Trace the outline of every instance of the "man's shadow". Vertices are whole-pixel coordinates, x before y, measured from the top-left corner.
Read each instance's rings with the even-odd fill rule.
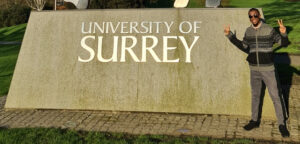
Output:
[[[291,65],[291,59],[289,54],[287,53],[279,53],[274,56],[275,68],[277,72],[278,76],[277,75],[278,80],[277,80],[280,85],[279,84],[279,88],[281,86],[280,92],[283,96],[288,116],[289,116],[289,105],[290,89],[292,85],[296,84],[295,81],[296,83],[295,79],[300,75],[300,71]],[[277,48],[280,49],[280,48],[281,47]]]
[[[300,71],[295,68],[296,67],[291,66],[291,59],[288,53],[275,53],[274,56],[274,62],[276,74],[276,78],[278,86],[279,94],[282,106],[283,106],[283,111],[286,115],[285,116],[285,122],[289,116],[289,105],[290,89],[293,84],[293,79],[295,76],[293,75],[300,75]],[[262,86],[260,99],[258,120],[262,119],[261,118],[263,103],[266,87],[265,83],[262,80]],[[275,47],[274,52],[275,52],[284,47],[280,46],[276,48]],[[287,26],[287,32],[291,32],[292,28]],[[275,27],[275,30],[278,30],[278,27]]]

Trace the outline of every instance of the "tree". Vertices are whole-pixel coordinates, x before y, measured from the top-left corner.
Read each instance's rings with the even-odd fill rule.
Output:
[[[32,9],[36,9],[38,11],[42,11],[46,3],[46,1],[44,0],[26,0],[28,6],[32,8]]]

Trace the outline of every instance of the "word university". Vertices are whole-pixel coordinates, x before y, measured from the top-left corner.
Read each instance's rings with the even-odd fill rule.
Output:
[[[87,41],[95,43],[97,41],[97,57],[98,61],[103,62],[126,62],[126,52],[130,55],[134,62],[147,62],[147,53],[149,53],[156,62],[171,63],[177,63],[181,60],[179,58],[173,59],[168,59],[168,54],[169,52],[178,48],[175,46],[169,46],[170,41],[175,41],[180,42],[183,46],[185,50],[185,58],[184,62],[191,63],[191,52],[198,40],[200,36],[193,36],[193,40],[189,44],[184,36],[172,35],[170,34],[176,33],[174,34],[180,33],[183,35],[192,34],[190,33],[197,34],[200,27],[201,21],[197,21],[191,22],[187,21],[183,21],[179,23],[177,28],[171,28],[175,25],[173,21],[169,22],[163,22],[144,21],[140,22],[100,22],[102,23],[94,22],[82,22],[81,32],[84,36],[81,40],[81,48],[89,53],[89,58],[83,58],[80,56],[78,56],[78,62],[89,62],[93,60],[96,55],[95,51]],[[112,50],[112,54],[110,58],[103,58],[103,50],[108,47],[103,48],[103,43],[107,42],[105,39],[110,36],[112,43],[104,45],[111,45]],[[162,58],[160,58],[154,50],[159,45],[157,44],[162,43]],[[140,48],[141,54],[140,60],[134,51],[134,50]],[[169,35],[158,36],[161,32]],[[176,30],[176,32],[172,32],[172,30]],[[118,50],[120,55],[118,58]],[[111,34],[117,34],[112,36]]]

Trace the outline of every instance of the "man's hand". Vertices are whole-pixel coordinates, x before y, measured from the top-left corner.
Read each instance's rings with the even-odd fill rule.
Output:
[[[279,20],[278,18],[279,30],[281,34],[285,34],[286,32],[286,28],[283,24],[283,23],[282,19]]]
[[[230,25],[226,26],[224,26],[224,32],[226,36],[229,35],[230,31]]]

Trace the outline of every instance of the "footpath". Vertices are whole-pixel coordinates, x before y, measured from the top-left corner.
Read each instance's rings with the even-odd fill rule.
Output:
[[[0,97],[0,127],[11,128],[33,128],[37,127],[54,128],[70,129],[88,131],[113,132],[119,132],[133,134],[159,134],[179,136],[180,135],[201,136],[217,138],[225,138],[229,139],[234,138],[247,138],[259,140],[268,140],[300,143],[300,85],[294,85],[290,87],[289,110],[288,128],[290,132],[290,138],[282,138],[278,129],[277,122],[273,120],[262,119],[261,126],[258,128],[251,131],[247,131],[243,130],[243,126],[249,121],[250,117],[241,116],[225,115],[197,114],[185,114],[163,113],[129,112],[103,111],[86,111],[64,110],[43,110],[37,109],[19,110],[6,110],[4,107],[6,96]]]
[[[19,44],[19,45],[23,42],[17,41],[0,41],[0,45],[8,45]]]

